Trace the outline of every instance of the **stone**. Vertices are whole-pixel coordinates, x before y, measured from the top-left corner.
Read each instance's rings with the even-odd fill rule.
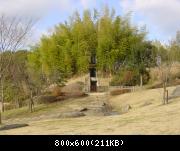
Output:
[[[89,109],[87,108],[86,107],[79,110],[81,112],[87,111]]]
[[[133,108],[128,104],[127,105],[123,105],[121,108],[121,113],[126,113],[131,109]]]
[[[180,97],[180,86],[178,86],[178,88],[177,86],[175,90],[174,90],[169,98],[170,99],[171,99],[175,98]]]

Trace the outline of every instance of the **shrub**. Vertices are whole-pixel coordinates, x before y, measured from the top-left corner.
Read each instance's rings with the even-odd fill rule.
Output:
[[[53,88],[52,93],[53,96],[58,96],[62,95],[61,88],[58,86],[57,86]]]
[[[69,84],[63,87],[62,86],[61,92],[66,93],[75,93],[78,92],[76,93],[83,92],[84,87],[84,83],[80,82],[76,82],[76,83]]]
[[[129,86],[133,86],[139,83],[139,75],[137,71],[138,70],[132,70],[128,69],[126,70],[125,69],[121,70],[118,74],[114,75],[114,77],[113,77],[110,84],[113,86],[120,85]]]
[[[140,75],[137,69],[127,69],[125,68],[123,69],[112,78],[110,85],[115,86],[121,85],[126,86],[132,86],[139,85],[140,83]],[[149,72],[145,70],[143,74],[143,84],[147,84],[150,78]]]

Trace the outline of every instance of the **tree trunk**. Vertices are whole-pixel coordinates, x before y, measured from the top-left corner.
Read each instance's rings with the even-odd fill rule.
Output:
[[[0,124],[2,124],[2,102],[0,102]]]
[[[4,88],[2,76],[1,77],[0,81],[1,79],[1,111],[4,112]]]
[[[143,85],[143,77],[141,73],[140,75],[140,85],[141,89]]]
[[[164,82],[163,85],[163,105],[167,104],[166,103],[166,93],[167,93],[166,89],[167,85],[166,87],[166,82]]]
[[[168,104],[169,97],[168,90],[166,90],[166,104]]]
[[[17,97],[15,103],[16,104],[16,108],[19,108],[20,107],[19,103],[19,99]]]
[[[1,114],[1,110],[0,112],[0,125],[2,124],[2,120],[1,117],[2,119]]]
[[[2,102],[0,101],[0,124],[2,124],[2,117],[1,116],[2,116],[1,112],[2,114]]]
[[[30,95],[29,108],[30,111],[32,114],[34,105],[33,98],[33,91],[31,90],[30,94],[31,93]]]

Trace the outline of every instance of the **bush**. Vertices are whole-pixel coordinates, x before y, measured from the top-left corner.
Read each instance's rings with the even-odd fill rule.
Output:
[[[4,103],[4,109],[6,110],[10,110],[16,108],[14,107],[16,106],[11,103]]]
[[[110,84],[113,86],[120,85],[129,86],[133,86],[139,84],[139,72],[138,74],[137,70],[129,70],[131,69],[125,70],[126,69],[122,70],[117,74],[113,76],[115,77],[113,77]]]
[[[121,85],[126,86],[132,86],[139,85],[140,83],[140,75],[137,69],[125,69],[127,68],[123,69],[117,74],[115,75],[114,76],[111,81],[110,85],[115,86]],[[147,84],[150,78],[149,73],[148,71],[144,71],[143,76],[143,84]]]
[[[54,96],[58,96],[62,95],[61,88],[58,86],[57,86],[53,88],[52,91],[52,95]]]
[[[84,87],[84,83],[80,82],[74,82],[76,83],[69,84],[63,87],[62,86],[61,92],[64,93],[78,93],[83,92]]]

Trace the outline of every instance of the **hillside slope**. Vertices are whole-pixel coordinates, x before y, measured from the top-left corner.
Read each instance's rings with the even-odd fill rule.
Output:
[[[162,95],[162,89],[154,89],[152,90],[142,90],[137,92],[124,94],[122,95],[110,97],[109,101],[114,110],[120,112],[122,106],[129,104],[132,108],[126,113],[117,115],[105,116],[85,116],[77,118],[56,118],[48,117],[49,115],[53,115],[53,113],[57,113],[74,107],[78,108],[88,103],[93,100],[92,95],[90,100],[89,98],[73,99],[62,102],[55,104],[49,105],[48,109],[44,107],[39,107],[36,113],[31,114],[28,121],[26,117],[27,114],[23,112],[23,114],[17,114],[13,118],[12,113],[6,113],[5,117],[6,123],[15,123],[19,122],[22,123],[26,122],[30,125],[26,127],[8,130],[0,131],[0,134],[139,134],[137,135],[146,134],[180,134],[180,98],[172,99],[168,105],[161,105]],[[174,87],[169,88],[170,93],[176,88]]]

